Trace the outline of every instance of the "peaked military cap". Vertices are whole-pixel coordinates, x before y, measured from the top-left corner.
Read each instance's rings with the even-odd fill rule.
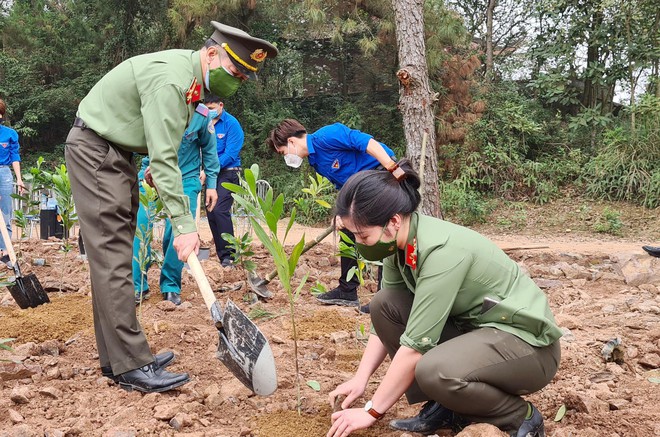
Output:
[[[272,44],[262,39],[256,38],[237,28],[225,25],[215,21],[210,21],[215,30],[211,37],[211,39],[220,45],[227,53],[235,66],[243,73],[252,79],[256,79],[256,74],[263,66],[266,58],[275,58],[278,53],[277,48]]]

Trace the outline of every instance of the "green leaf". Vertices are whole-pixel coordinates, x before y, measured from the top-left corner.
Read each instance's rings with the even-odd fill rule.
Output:
[[[271,211],[278,221],[281,217],[283,212],[284,204],[284,198],[282,194],[278,195],[278,196],[273,204],[272,209]]]
[[[300,283],[296,289],[294,294],[293,299],[295,301],[298,299],[302,289],[305,284],[306,284],[309,273],[306,273],[302,279]]]
[[[257,197],[256,190],[256,181],[253,172],[250,170],[245,170],[244,174],[246,183],[247,183],[249,190],[249,191],[252,195],[253,199]]]
[[[249,197],[249,193],[246,189],[239,185],[227,182],[223,182],[221,185],[230,192],[235,193],[241,196],[245,197]]]
[[[291,212],[290,218],[288,223],[286,229],[283,241],[286,241],[287,236],[295,221],[296,216],[297,212],[296,208],[294,207]]]
[[[272,234],[276,234],[277,230],[277,223],[278,221],[276,216],[271,211],[267,211],[265,215],[266,222]]]
[[[353,266],[347,273],[346,281],[348,282],[352,281],[351,280],[358,270],[357,267]]]
[[[565,405],[566,404],[562,404],[558,410],[554,419],[555,422],[559,422],[562,420],[566,413],[567,409]]]
[[[307,385],[314,390],[318,392],[321,388],[320,383],[315,380],[309,380],[308,382],[307,380]]]
[[[328,209],[331,208],[331,205],[327,202],[323,200],[319,199],[316,199],[316,202],[323,207]]]
[[[302,253],[305,243],[305,236],[304,233],[302,237],[293,249],[288,261],[289,265],[289,272],[290,276],[293,276],[295,268]]]

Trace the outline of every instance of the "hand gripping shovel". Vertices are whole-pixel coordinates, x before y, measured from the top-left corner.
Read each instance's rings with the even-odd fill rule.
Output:
[[[219,334],[217,357],[245,386],[257,394],[265,396],[273,393],[277,388],[277,377],[273,354],[270,346],[265,336],[253,322],[230,300],[228,300],[224,312],[216,299],[195,253],[193,251],[187,259],[191,272],[197,283]]]
[[[248,275],[248,285],[253,292],[262,297],[266,298],[270,298],[274,295],[268,290],[267,286],[278,274],[276,269],[274,269],[263,279],[257,275],[250,272]],[[334,224],[327,228],[313,240],[307,243],[303,248],[301,252],[301,256],[303,254],[318,244],[330,234],[335,228]]]
[[[0,211],[0,232],[5,243],[14,272],[15,280],[15,284],[8,287],[10,293],[21,309],[32,308],[36,307],[44,303],[50,302],[49,298],[36,276],[32,274],[25,276],[22,275],[20,269],[2,213]]]

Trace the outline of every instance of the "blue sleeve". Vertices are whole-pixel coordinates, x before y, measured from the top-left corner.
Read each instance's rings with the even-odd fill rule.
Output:
[[[313,135],[321,138],[327,150],[355,150],[365,153],[369,142],[373,137],[358,130],[351,129],[344,125],[336,122],[335,124],[322,128]]]
[[[19,162],[21,161],[20,157],[19,152],[20,147],[18,139],[18,134],[14,131],[10,137],[10,142],[9,146],[10,152],[11,162]]]
[[[238,158],[244,142],[244,132],[239,122],[234,118],[230,118],[231,122],[227,128],[225,149],[223,153],[218,156],[221,169],[226,167],[230,162]]]
[[[203,131],[200,144],[201,144],[202,162],[206,176],[206,187],[212,189],[217,189],[217,179],[220,168],[217,151],[217,141],[215,136],[215,132],[213,128],[212,120],[205,118],[206,127]]]

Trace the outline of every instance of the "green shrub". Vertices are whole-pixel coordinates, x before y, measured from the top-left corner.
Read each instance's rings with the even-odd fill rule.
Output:
[[[599,199],[632,201],[652,209],[660,206],[660,99],[652,97],[645,97],[636,110],[637,120],[635,130],[627,122],[605,132],[598,152],[586,165],[582,174],[588,194]]]
[[[621,235],[623,226],[622,220],[621,222],[620,217],[620,213],[616,211],[609,208],[605,208],[601,216],[593,226],[594,231],[601,233],[605,233],[613,235]]]
[[[467,226],[485,222],[492,211],[492,206],[483,196],[476,191],[460,183],[460,180],[447,183],[440,182],[442,210],[445,216],[453,221]]]

